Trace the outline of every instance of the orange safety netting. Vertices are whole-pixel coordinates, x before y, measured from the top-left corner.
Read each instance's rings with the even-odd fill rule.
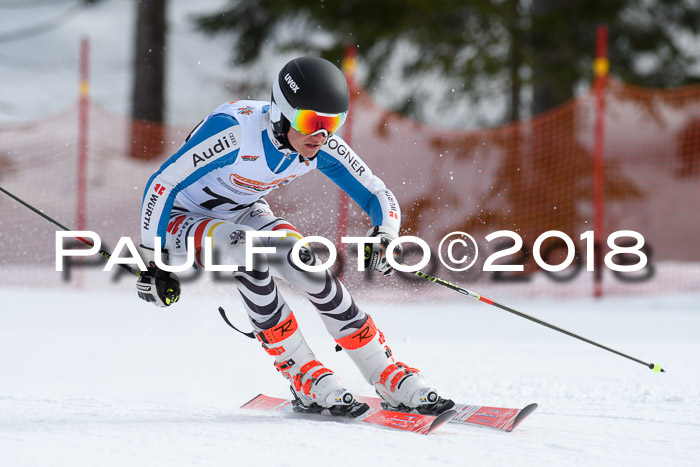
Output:
[[[502,292],[567,295],[590,295],[594,273],[586,270],[590,247],[581,235],[593,229],[594,209],[593,197],[596,102],[594,94],[586,94],[544,114],[525,121],[487,130],[447,131],[417,123],[379,107],[361,90],[353,100],[351,145],[396,195],[403,210],[403,235],[415,235],[427,241],[435,258],[425,270],[485,294]],[[605,93],[604,206],[602,241],[611,233],[622,230],[638,231],[644,238],[648,265],[636,273],[615,273],[600,263],[595,266],[603,275],[604,289],[608,294],[700,290],[700,219],[695,204],[700,198],[700,86],[669,90],[640,89],[611,80]],[[98,232],[108,248],[121,236],[130,236],[138,243],[138,217],[143,188],[151,173],[178,148],[191,128],[133,122],[94,103],[90,106],[86,229]],[[74,229],[76,220],[78,106],[29,124],[0,128],[0,185]],[[54,266],[55,228],[8,198],[0,196],[0,270],[4,279],[27,267]],[[320,173],[314,173],[266,197],[277,214],[287,217],[302,233],[336,239],[339,216],[337,188]],[[537,238],[551,229],[566,233],[577,247],[573,265],[560,272],[545,272],[533,257]],[[436,259],[441,238],[453,231],[468,232],[480,247],[474,266],[463,272],[450,271]],[[505,230],[515,232],[522,240],[523,248],[498,260],[494,264],[523,265],[523,272],[483,272],[489,257],[514,243],[506,237],[487,242],[488,234]],[[354,271],[355,260],[351,257],[346,265],[345,278],[355,286],[370,283],[390,287],[401,284],[416,288],[421,281],[396,278],[384,282]],[[563,262],[567,251],[562,240],[548,239],[537,248],[540,256],[551,265]],[[364,235],[370,225],[366,216],[352,205],[346,235]],[[616,256],[616,263],[635,264],[639,258],[630,253]],[[473,249],[456,254],[473,258]],[[412,252],[410,263],[420,258]],[[194,115],[192,126],[200,120]]]

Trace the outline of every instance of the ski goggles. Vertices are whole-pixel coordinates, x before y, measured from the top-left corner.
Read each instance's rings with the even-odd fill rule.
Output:
[[[329,114],[317,112],[310,110],[296,109],[293,116],[290,120],[291,127],[300,133],[306,135],[311,135],[323,130],[325,130],[329,136],[335,133],[343,124],[347,115],[347,112],[336,114]]]

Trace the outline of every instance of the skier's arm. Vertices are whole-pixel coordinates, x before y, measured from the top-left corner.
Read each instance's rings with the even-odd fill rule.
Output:
[[[146,185],[142,202],[140,223],[142,244],[150,249],[154,247],[156,237],[160,237],[164,243],[171,211],[176,197],[179,192],[209,172],[223,165],[232,163],[237,156],[241,138],[240,126],[234,117],[226,114],[216,114],[211,116],[200,125],[174,155],[170,157],[150,179]]]
[[[401,224],[401,214],[399,205],[393,193],[389,190],[381,179],[372,173],[371,169],[367,165],[340,137],[335,135],[330,137],[318,154],[317,168],[327,176],[347,194],[367,213],[371,220],[373,228],[378,227],[398,235]]]
[[[317,167],[353,199],[370,217],[373,228],[367,233],[367,237],[375,237],[379,238],[379,243],[368,244],[365,248],[365,267],[374,269],[386,275],[394,274],[394,270],[387,262],[387,248],[390,242],[398,236],[401,223],[401,217],[400,208],[395,196],[386,186],[342,139],[336,136],[332,136],[319,152]],[[402,262],[403,254],[400,245],[393,250],[393,258],[398,263]]]
[[[149,268],[138,279],[136,284],[138,296],[142,299],[160,306],[169,306],[178,301],[180,294],[180,283],[175,274],[163,271],[156,267],[154,246],[156,236],[161,238],[161,249],[165,248],[165,239],[171,211],[177,194],[192,183],[216,168],[233,162],[237,156],[241,137],[240,128],[237,121],[232,116],[224,114],[214,114],[196,127],[178,151],[163,164],[159,170],[149,180],[145,188],[141,211],[141,230],[142,242],[140,252]]]

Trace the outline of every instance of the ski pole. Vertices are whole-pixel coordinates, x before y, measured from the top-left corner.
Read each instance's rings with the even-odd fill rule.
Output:
[[[21,199],[0,186],[0,191],[19,203],[58,227],[65,231],[71,231],[69,229],[57,221]],[[140,270],[131,268],[129,265],[119,263],[118,265],[137,277],[141,277],[142,273]],[[95,246],[90,241],[82,237],[75,237],[82,243],[90,247]],[[97,252],[106,259],[110,259],[111,255],[106,251],[101,249]]]
[[[646,366],[651,369],[656,373],[665,372],[659,364],[645,362],[636,358],[613,349],[576,334],[554,325],[535,317],[516,310],[476,293],[460,287],[444,280],[420,271],[414,271],[412,274],[426,280],[451,289],[469,297],[501,309],[549,328],[580,340]]]

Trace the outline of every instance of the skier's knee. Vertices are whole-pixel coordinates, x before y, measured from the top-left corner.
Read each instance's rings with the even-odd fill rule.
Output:
[[[248,260],[247,250],[252,247],[260,249],[263,245],[260,238],[247,236],[245,231],[255,230],[247,226],[231,224],[223,224],[214,229],[210,234],[213,241],[214,254],[220,263],[225,265],[236,266],[240,269],[248,269],[247,259]],[[252,267],[259,270],[265,268],[264,261],[264,255],[258,254],[252,254]]]

